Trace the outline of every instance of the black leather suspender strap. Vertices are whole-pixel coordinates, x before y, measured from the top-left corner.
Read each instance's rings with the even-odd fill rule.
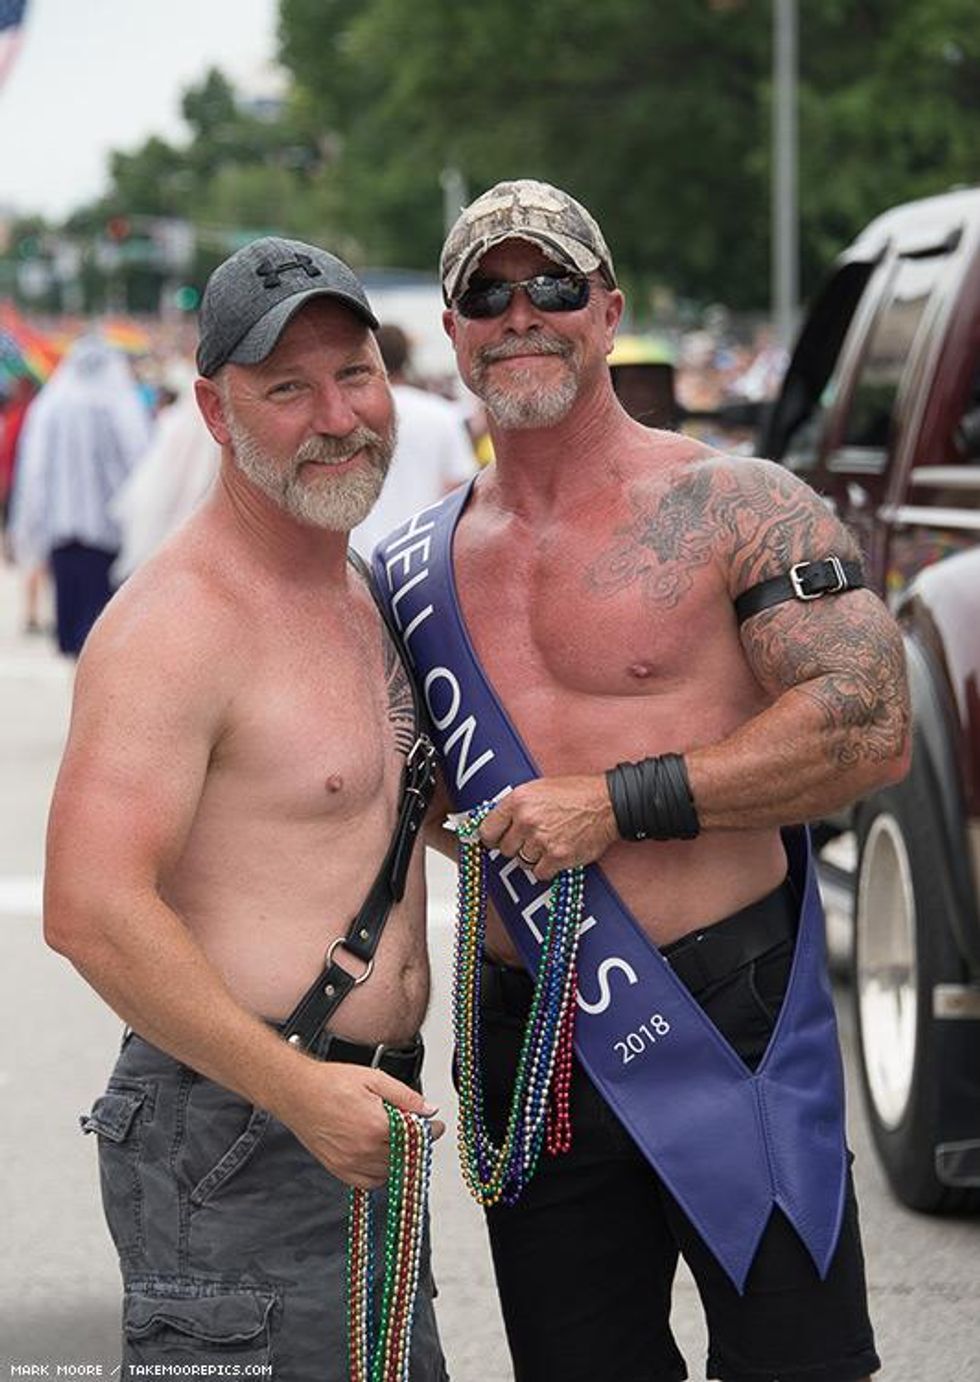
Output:
[[[781,602],[791,599],[807,602],[865,586],[860,562],[843,561],[833,554],[823,559],[797,563],[784,575],[765,580],[751,587],[735,599],[734,606],[738,623]]]
[[[373,957],[392,907],[403,897],[412,853],[434,789],[436,769],[436,749],[424,731],[425,711],[414,682],[409,674],[418,736],[408,755],[403,772],[399,810],[393,835],[373,885],[345,934],[334,939],[327,948],[323,970],[281,1027],[282,1034],[291,1044],[308,1047],[334,1011],[352,989],[369,979],[373,969]],[[397,637],[376,597],[369,573],[360,558],[351,552],[351,561],[369,585],[386,629],[404,663]],[[339,948],[349,952],[364,964],[361,973],[354,975],[334,958]]]

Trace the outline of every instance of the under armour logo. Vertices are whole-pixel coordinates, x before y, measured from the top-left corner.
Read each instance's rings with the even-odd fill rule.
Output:
[[[276,264],[268,259],[261,261],[256,268],[256,273],[262,280],[264,288],[273,289],[280,287],[281,275],[292,270],[302,270],[310,279],[321,275],[321,270],[315,266],[310,256],[297,252],[295,259]]]

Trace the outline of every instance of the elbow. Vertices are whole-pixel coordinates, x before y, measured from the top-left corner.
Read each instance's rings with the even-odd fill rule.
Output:
[[[50,890],[46,889],[43,910],[43,935],[46,945],[52,950],[70,960],[74,960],[79,944],[80,929],[72,908],[63,898],[52,896]]]
[[[98,941],[99,930],[98,919],[91,914],[90,904],[70,887],[49,878],[45,880],[43,911],[43,936],[47,946],[67,959],[79,969],[83,966],[86,955]]]

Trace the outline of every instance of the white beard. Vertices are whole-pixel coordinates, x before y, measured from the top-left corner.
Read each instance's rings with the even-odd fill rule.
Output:
[[[314,438],[303,444],[288,462],[275,461],[232,414],[226,403],[225,419],[231,439],[235,462],[242,473],[282,510],[301,522],[327,530],[348,532],[366,518],[381,492],[394,449],[394,435],[384,437],[365,427],[357,427],[344,438],[326,437]],[[363,462],[349,473],[316,480],[310,475],[314,468],[326,471],[331,465],[347,459],[358,450],[362,450]]]
[[[484,403],[489,414],[500,428],[515,430],[551,426],[563,420],[573,407],[579,392],[578,374],[570,346],[550,333],[542,331],[499,346],[486,348],[478,354],[473,363],[470,385]],[[553,356],[562,360],[564,367],[559,381],[549,384],[535,383],[533,367],[512,369],[506,384],[495,382],[493,363],[529,349],[543,356]]]

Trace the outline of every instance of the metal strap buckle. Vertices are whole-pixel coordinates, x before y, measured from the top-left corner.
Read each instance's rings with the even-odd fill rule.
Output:
[[[336,950],[339,946],[346,946],[347,936],[341,936],[332,941],[325,954],[325,965],[328,969],[334,962],[333,957]],[[371,976],[374,966],[374,959],[372,956],[367,962],[363,974],[353,979],[353,986],[357,987],[363,983]]]
[[[840,593],[848,588],[847,578],[840,560],[836,555],[830,555],[823,559],[823,564],[830,564],[837,583],[832,587],[807,592],[804,586],[807,569],[822,563],[808,561],[795,564],[789,571],[789,578],[796,598],[802,601],[811,601],[829,595]]]
[[[426,734],[422,734],[415,741],[406,758],[406,766],[413,778],[426,777],[432,772],[436,756],[436,748]]]
[[[386,1043],[379,1043],[375,1048],[370,1063],[370,1068],[379,1068],[380,1063],[387,1048]]]

